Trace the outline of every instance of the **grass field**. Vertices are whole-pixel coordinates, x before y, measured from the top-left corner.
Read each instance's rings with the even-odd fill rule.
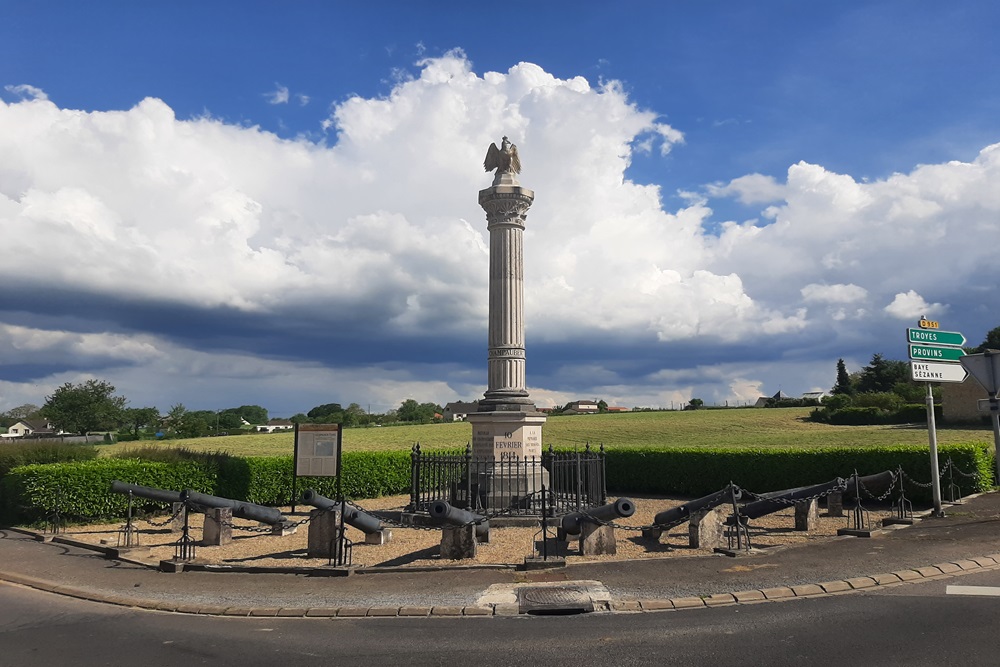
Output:
[[[866,446],[904,444],[929,444],[925,425],[879,426],[832,426],[805,421],[809,408],[782,409],[746,409],[651,412],[551,417],[543,427],[543,445],[566,446],[603,445],[607,448],[628,446],[708,447],[713,446],[766,448],[775,447]],[[471,426],[465,422],[411,426],[349,429],[344,432],[344,451],[409,450],[416,441],[425,449],[464,447],[471,438]],[[243,456],[290,455],[293,449],[293,434],[281,433],[163,441],[162,446],[180,446],[203,451],[224,451]],[[985,425],[981,428],[938,428],[938,443],[992,442],[992,431]],[[121,443],[100,447],[104,455],[136,447],[139,443]]]

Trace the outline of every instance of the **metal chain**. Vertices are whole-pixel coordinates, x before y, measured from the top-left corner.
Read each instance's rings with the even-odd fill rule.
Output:
[[[865,485],[862,481],[860,477],[856,477],[856,480],[861,489],[869,498],[879,502],[884,500],[890,496],[895,486],[897,477],[897,473],[893,471],[890,471],[891,476],[891,480],[886,492],[881,495],[876,497]]]

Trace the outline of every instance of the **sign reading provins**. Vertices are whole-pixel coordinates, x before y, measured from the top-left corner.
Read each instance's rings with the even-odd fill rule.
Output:
[[[907,335],[911,365],[911,376],[914,381],[962,383],[968,374],[961,365],[955,364],[966,354],[961,347],[967,340],[960,332],[942,331],[938,329],[938,322],[927,320],[922,318],[919,323],[920,328],[907,328]]]

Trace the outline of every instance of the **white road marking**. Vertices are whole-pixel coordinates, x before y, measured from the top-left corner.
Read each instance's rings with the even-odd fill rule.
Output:
[[[946,587],[946,594],[953,595],[986,596],[1000,597],[1000,587],[976,586],[956,586],[950,585]]]

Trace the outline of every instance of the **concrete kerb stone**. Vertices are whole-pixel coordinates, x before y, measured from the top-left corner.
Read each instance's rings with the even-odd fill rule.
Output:
[[[831,594],[846,592],[853,590],[851,586],[846,581],[840,580],[825,582],[818,584],[826,593]]]
[[[821,595],[825,595],[826,593],[819,585],[813,584],[806,584],[802,585],[796,585],[791,587],[796,597],[804,597]]]
[[[949,574],[961,571],[964,568],[962,568],[954,563],[940,563],[933,566],[937,568],[944,574]]]

